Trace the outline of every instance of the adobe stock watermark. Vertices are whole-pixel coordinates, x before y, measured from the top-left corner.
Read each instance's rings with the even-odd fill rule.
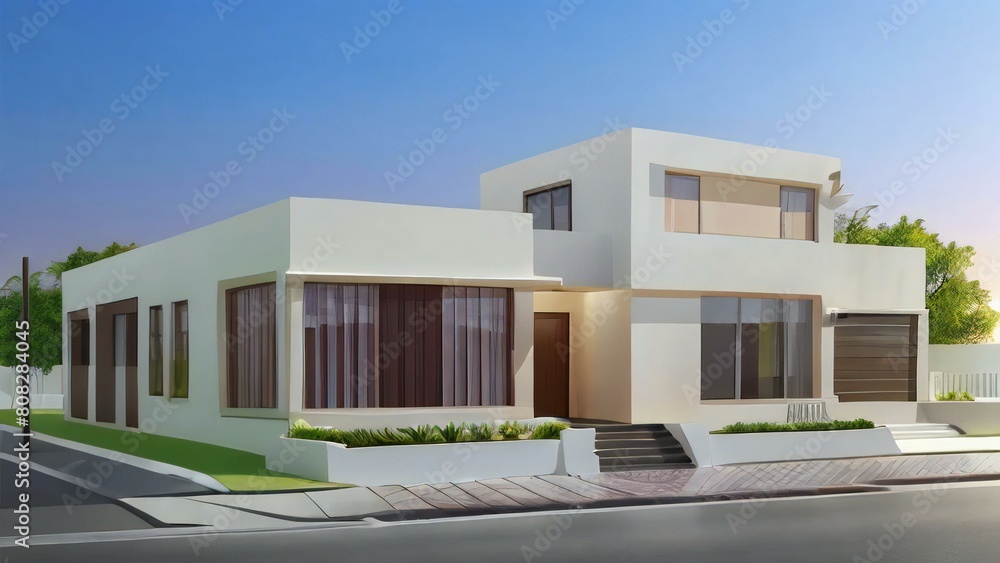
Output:
[[[599,136],[576,146],[569,156],[569,162],[574,167],[563,169],[558,175],[558,181],[570,180],[575,172],[581,173],[587,170],[594,163],[609,149],[610,145],[620,137],[622,131],[630,126],[618,116],[604,119],[605,126]]]
[[[297,115],[289,113],[286,106],[280,109],[272,108],[272,116],[266,126],[258,130],[255,134],[248,136],[236,146],[235,152],[243,159],[231,158],[219,171],[212,171],[208,173],[210,181],[200,188],[194,188],[191,202],[178,204],[178,210],[185,224],[190,224],[191,220],[199,214],[230,185],[232,181],[244,171],[244,165],[251,163],[273,143],[279,133],[283,132]]]
[[[234,12],[238,6],[242,4],[243,0],[213,0],[212,6],[220,22],[224,22],[226,16],[230,13]]]
[[[900,172],[904,178],[892,181],[886,190],[877,190],[874,197],[878,206],[870,211],[871,218],[876,219],[885,213],[895,202],[897,198],[905,194],[914,185],[939,161],[942,156],[950,150],[961,136],[950,127],[938,129],[932,142],[923,149],[912,155],[904,161],[900,168]]]
[[[77,484],[72,495],[68,493],[63,493],[60,498],[68,514],[74,514],[74,507],[81,506],[102,487],[115,474],[116,464],[125,462],[125,454],[114,450],[106,459],[89,462],[89,473],[84,477],[77,479]],[[139,432],[123,432],[119,440],[120,444],[125,446],[128,454],[134,454],[139,448],[142,442],[148,440],[150,435],[155,434],[160,427],[178,410],[178,404],[171,404],[162,397],[157,397],[153,400],[156,405],[150,412],[138,425]]]
[[[754,146],[746,149],[746,158],[732,169],[732,175],[726,179],[716,181],[716,187],[723,201],[727,201],[728,195],[737,191],[750,177],[754,177],[760,169],[769,161],[770,157],[782,147],[777,137],[769,137],[763,141],[762,146]],[[803,103],[799,105],[793,110],[784,114],[775,124],[775,130],[785,142],[791,140],[799,130],[817,114],[835,95],[824,83],[819,86],[812,86]]]
[[[554,10],[550,9],[545,11],[544,15],[549,25],[551,30],[555,31],[559,25],[566,22],[571,16],[575,14],[578,7],[586,2],[586,0],[560,0]]]
[[[893,4],[890,15],[887,19],[878,19],[877,26],[882,36],[883,40],[888,40],[892,34],[899,32],[900,28],[907,24],[910,20],[927,2],[927,0],[905,0],[901,2]]]
[[[449,139],[449,132],[453,133],[460,129],[468,119],[480,109],[482,103],[490,99],[502,84],[494,79],[492,74],[478,77],[478,83],[471,93],[445,110],[441,115],[446,127],[438,127],[432,130],[428,136],[414,140],[415,149],[405,154],[397,155],[398,164],[395,170],[386,170],[383,174],[389,190],[393,192],[416,172],[439,147]]]
[[[18,54],[23,46],[27,44],[39,34],[61,11],[63,6],[69,4],[70,0],[41,0],[37,1],[38,10],[29,16],[21,17],[19,33],[8,32],[7,37],[14,54]]]
[[[687,36],[683,52],[675,50],[672,54],[672,59],[678,71],[683,72],[685,66],[691,64],[703,54],[706,49],[710,48],[729,26],[736,22],[738,14],[746,10],[750,5],[750,0],[732,0],[735,9],[726,8],[720,11],[717,17],[709,20],[702,20],[702,30],[692,35]]]
[[[868,540],[863,554],[855,554],[852,558],[853,563],[872,563],[880,561],[901,542],[918,522],[921,516],[925,516],[942,500],[949,490],[947,486],[957,475],[949,475],[943,479],[916,493],[911,500],[914,510],[902,512],[898,518],[883,525],[877,536]],[[953,467],[952,472],[957,468]]]
[[[520,552],[525,561],[529,563],[534,560],[543,557],[572,527],[576,518],[583,514],[583,510],[577,509],[566,513],[553,513],[548,515],[549,522],[536,529],[532,540],[521,545]]]
[[[347,63],[352,63],[352,58],[360,55],[364,49],[390,25],[396,16],[402,12],[404,8],[400,0],[389,0],[384,9],[370,11],[371,18],[363,25],[354,27],[354,35],[351,42],[341,41],[339,47]]]
[[[65,146],[66,154],[63,159],[53,161],[50,166],[58,182],[62,183],[66,175],[72,173],[83,163],[84,159],[100,147],[117,128],[116,120],[120,122],[126,120],[148,96],[150,92],[158,88],[170,74],[161,69],[159,65],[145,67],[146,73],[136,86],[112,100],[110,107],[110,111],[113,117],[103,117],[94,129],[85,129],[81,131],[82,139],[75,144]]]

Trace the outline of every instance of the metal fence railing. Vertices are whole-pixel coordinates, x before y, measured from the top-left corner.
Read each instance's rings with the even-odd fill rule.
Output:
[[[938,394],[943,394],[953,391],[957,393],[966,392],[978,398],[1000,398],[1000,373],[962,373],[930,372],[930,393],[932,398]]]

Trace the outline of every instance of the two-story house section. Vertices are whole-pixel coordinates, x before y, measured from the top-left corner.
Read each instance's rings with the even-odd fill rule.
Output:
[[[631,128],[533,157],[481,175],[482,208],[531,213],[534,232],[534,274],[562,278],[563,286],[534,293],[534,414],[641,423],[694,421],[714,425],[741,420],[784,420],[788,402],[805,399],[826,401],[829,414],[837,418],[870,417],[882,422],[914,422],[917,400],[927,400],[927,315],[924,305],[925,262],[923,249],[846,245],[833,242],[835,214],[851,197],[840,192],[840,159],[674,133]]]

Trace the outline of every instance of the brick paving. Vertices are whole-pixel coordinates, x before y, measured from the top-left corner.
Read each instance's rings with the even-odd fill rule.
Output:
[[[966,477],[1000,475],[1000,453],[963,453],[959,454],[922,455],[825,460],[795,461],[696,468],[612,472],[575,477],[551,475],[428,485],[370,487],[373,491],[400,512],[422,512],[432,509],[444,512],[506,512],[523,510],[650,502],[673,502],[692,497],[721,497],[773,493],[777,491],[820,491],[825,488],[892,484],[918,478]]]

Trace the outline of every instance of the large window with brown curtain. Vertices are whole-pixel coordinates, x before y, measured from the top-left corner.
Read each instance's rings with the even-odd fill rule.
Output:
[[[227,405],[231,408],[273,408],[277,407],[275,305],[276,283],[268,283],[228,290],[226,295]]]
[[[511,289],[390,284],[334,284],[306,283],[304,294],[304,336],[305,408],[469,406],[509,405],[513,398],[510,359],[513,342],[513,297]]]

